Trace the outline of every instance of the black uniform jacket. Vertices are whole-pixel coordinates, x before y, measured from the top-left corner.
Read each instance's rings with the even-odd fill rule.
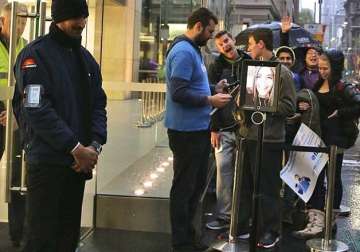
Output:
[[[79,142],[87,146],[91,141],[96,141],[104,145],[107,137],[106,96],[102,86],[102,79],[99,67],[90,53],[83,47],[79,48],[85,67],[82,77],[78,76],[79,65],[74,64],[74,57],[72,49],[63,46],[48,35],[46,35],[30,43],[18,56],[15,67],[16,87],[13,102],[14,113],[22,133],[27,162],[31,164],[45,164],[70,165],[74,162],[71,151]],[[41,86],[41,95],[39,107],[30,107],[24,106],[26,88],[29,84]],[[79,109],[79,102],[86,93],[89,97],[88,109],[90,116],[88,122],[81,121],[83,109]],[[80,90],[77,81],[82,79],[87,78],[88,88],[85,93]],[[87,127],[90,136],[84,137],[84,127]]]

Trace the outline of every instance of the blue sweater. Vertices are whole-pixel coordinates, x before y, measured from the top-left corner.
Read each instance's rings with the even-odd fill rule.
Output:
[[[175,40],[167,55],[166,66],[166,76],[167,90],[166,103],[165,126],[170,129],[180,131],[193,131],[208,130],[209,128],[211,106],[207,101],[207,96],[211,95],[206,69],[199,48],[190,40],[185,37],[181,37]]]

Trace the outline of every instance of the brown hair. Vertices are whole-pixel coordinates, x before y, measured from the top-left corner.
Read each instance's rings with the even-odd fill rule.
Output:
[[[273,49],[273,34],[271,30],[267,28],[256,28],[250,33],[249,37],[251,37],[252,36],[256,42],[257,43],[261,40],[264,42],[266,49],[272,51]]]
[[[203,8],[200,8],[191,13],[192,14],[188,17],[187,24],[188,29],[190,29],[194,27],[194,26],[197,22],[201,22],[201,23],[204,28],[209,25],[211,19],[212,20],[213,20],[215,24],[218,24],[218,20],[217,18],[209,9],[205,8],[201,7]]]
[[[217,39],[223,36],[224,35],[226,35],[232,39],[233,39],[233,38],[232,34],[225,30],[222,30],[220,31],[216,34],[214,38]]]

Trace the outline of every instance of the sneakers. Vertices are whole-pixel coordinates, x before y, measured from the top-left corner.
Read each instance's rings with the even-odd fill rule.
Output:
[[[304,229],[297,231],[295,231],[291,234],[295,237],[301,239],[308,239],[317,237],[322,236],[324,231],[325,225],[325,219],[324,212],[321,211],[316,209],[310,209],[308,212],[308,222]]]
[[[238,236],[234,237],[230,236],[229,231],[225,231],[227,232],[220,233],[216,238],[219,240],[228,240],[232,241],[239,240],[245,240],[249,239],[250,235],[248,232],[240,233]]]
[[[206,227],[211,230],[217,230],[226,229],[230,227],[230,224],[228,220],[226,220],[218,218],[218,219],[215,220],[206,224]]]
[[[250,234],[248,233],[243,233],[238,235],[235,237],[231,237],[233,236],[229,235],[229,240],[246,240],[250,238]]]
[[[267,249],[275,247],[276,245],[280,240],[280,239],[279,235],[274,232],[266,232],[261,238],[257,244],[257,247]]]

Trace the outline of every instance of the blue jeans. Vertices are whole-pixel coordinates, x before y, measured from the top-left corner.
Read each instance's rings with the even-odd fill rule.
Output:
[[[218,218],[226,220],[230,220],[232,199],[233,186],[234,174],[236,151],[236,136],[235,132],[224,132],[226,131],[220,133],[220,148],[215,149],[215,155],[217,170],[217,178],[216,188],[217,204]]]

